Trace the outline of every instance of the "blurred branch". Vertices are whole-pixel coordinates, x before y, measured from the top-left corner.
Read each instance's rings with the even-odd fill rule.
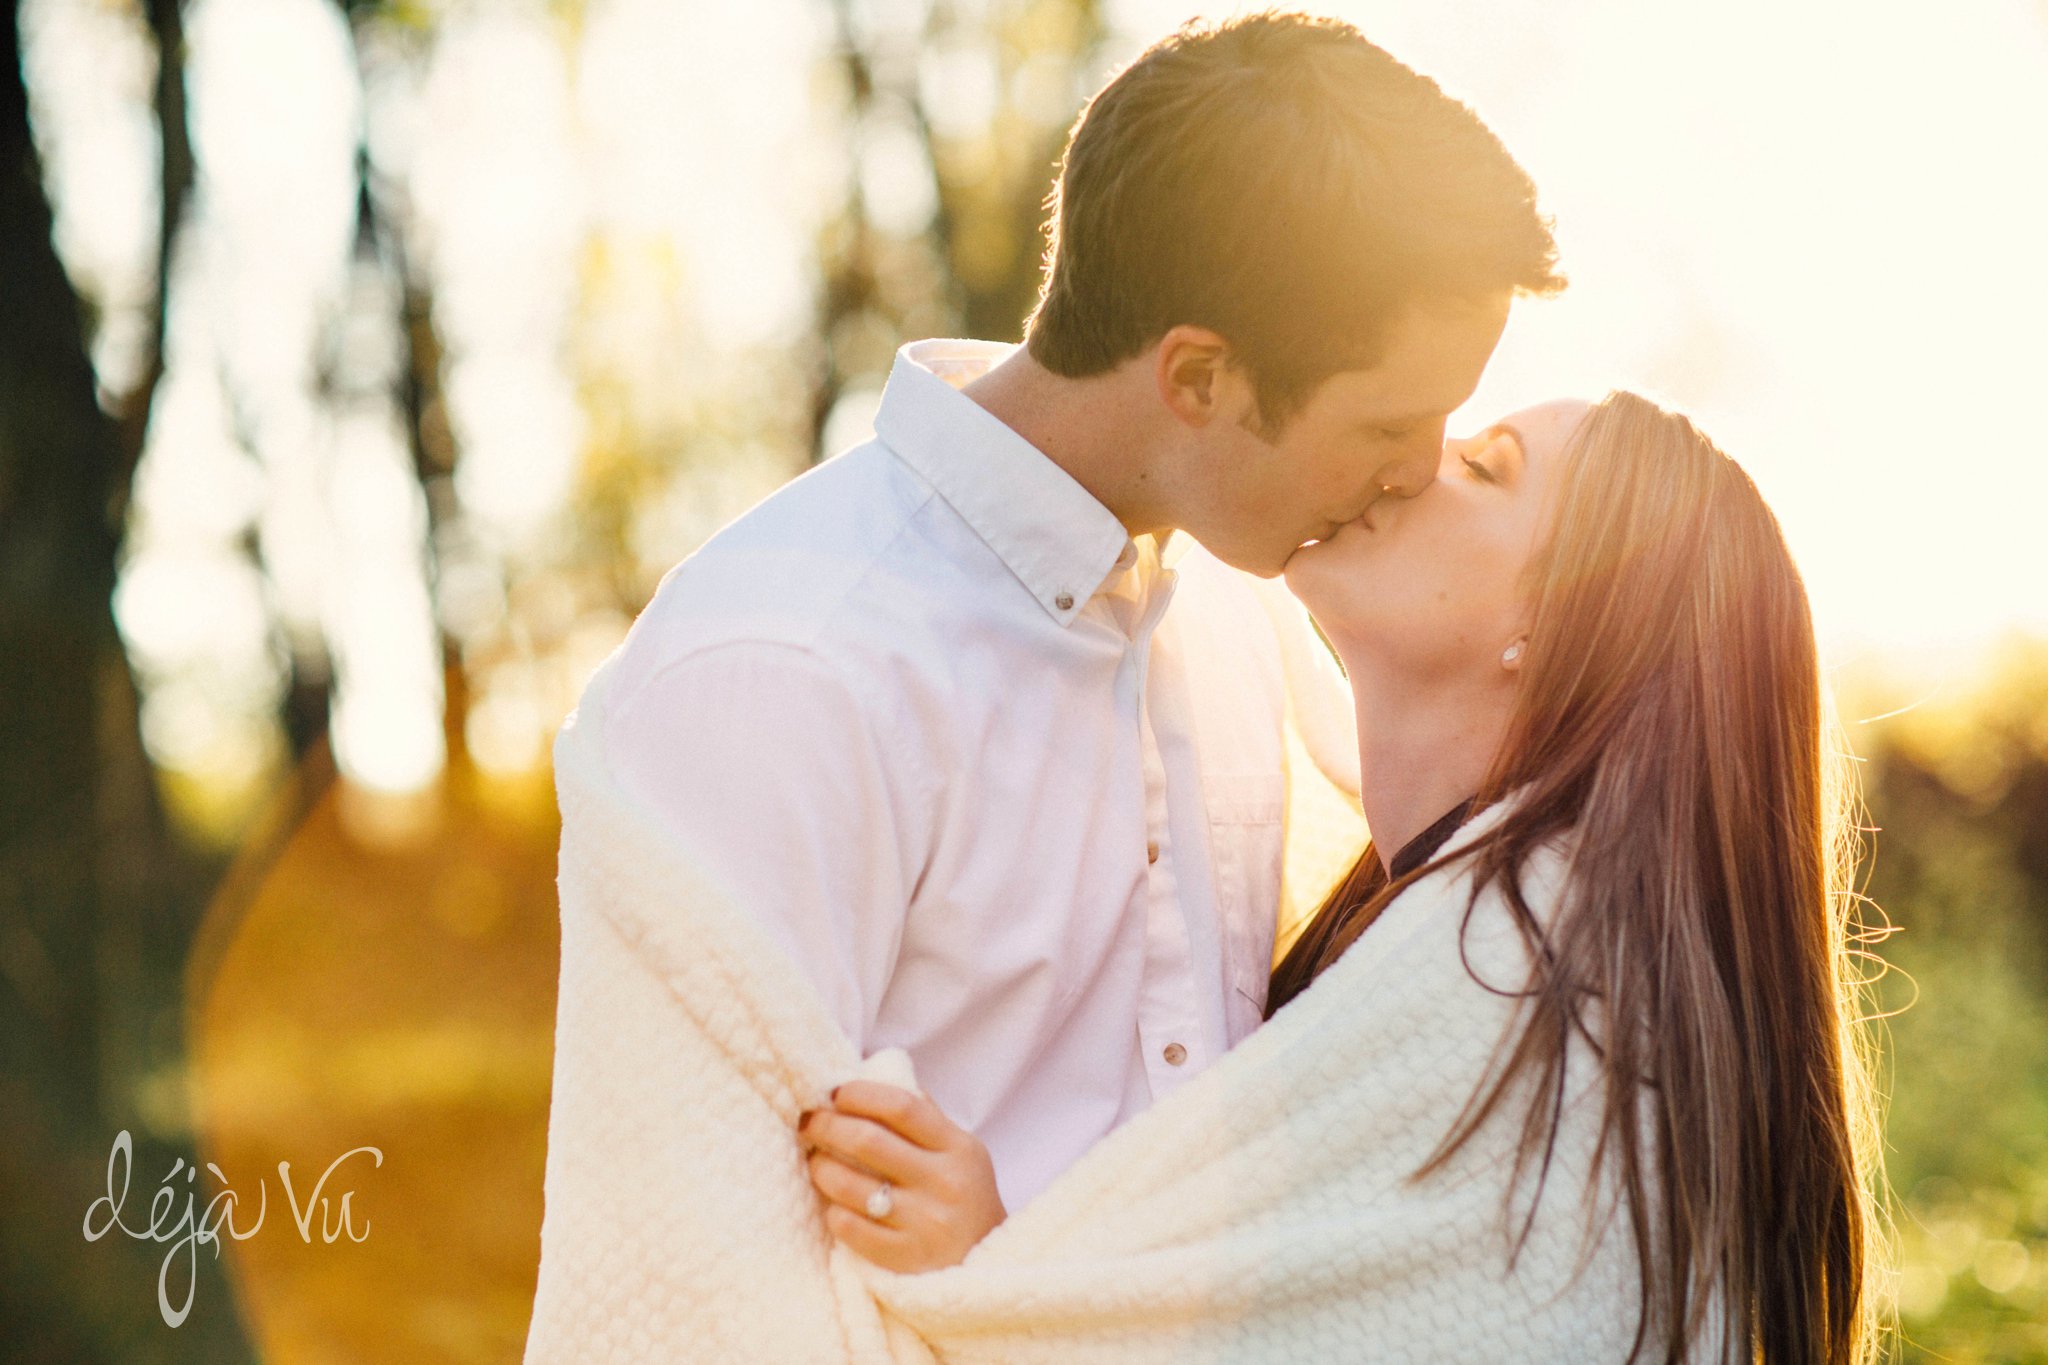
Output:
[[[111,513],[118,523],[125,509],[133,473],[145,444],[155,391],[164,373],[171,262],[194,177],[194,160],[187,116],[185,42],[182,18],[183,0],[146,0],[145,8],[158,55],[158,69],[153,101],[161,148],[159,190],[160,209],[155,278],[148,343],[143,370],[132,389],[119,397],[117,409],[123,465],[115,473]]]
[[[324,742],[328,730],[333,690],[333,667],[323,639],[314,641],[293,637],[285,628],[280,609],[274,599],[267,604],[274,646],[288,662],[288,672],[280,703],[282,729],[295,766],[303,760],[310,750]],[[216,357],[220,392],[226,412],[227,425],[236,442],[249,459],[260,466],[264,455],[245,387],[235,382],[235,376],[225,357]],[[238,548],[258,568],[265,568],[261,538],[252,526],[241,538]],[[261,576],[266,593],[274,595],[276,579],[266,571]]]

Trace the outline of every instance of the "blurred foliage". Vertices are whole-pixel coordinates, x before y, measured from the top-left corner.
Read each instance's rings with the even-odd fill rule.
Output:
[[[833,59],[819,74],[825,99],[839,110],[850,154],[858,158],[863,143],[895,136],[919,147],[932,179],[932,219],[911,232],[890,229],[887,210],[858,174],[848,180],[843,200],[824,222],[817,251],[823,282],[816,330],[821,353],[813,399],[815,456],[827,456],[832,411],[850,389],[880,389],[901,339],[939,334],[1016,341],[1037,297],[1043,241],[1038,230],[1067,129],[1089,93],[1090,57],[1106,35],[1098,0],[1034,0],[986,6],[939,0],[912,22],[887,23],[882,7],[832,0]],[[949,85],[962,83],[960,72],[989,91],[985,99],[944,99]]]
[[[1946,689],[1871,727],[1859,741],[1875,833],[1867,893],[1900,929],[1881,949],[1893,969],[1880,985],[1879,1000],[1889,1018],[1891,1097],[1887,1131],[1890,1180],[1900,1200],[1898,1293],[1904,1361],[2048,1362],[2048,644],[2012,642],[1976,678],[1953,677]]]

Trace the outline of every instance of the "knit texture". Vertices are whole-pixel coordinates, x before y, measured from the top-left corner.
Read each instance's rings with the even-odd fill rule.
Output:
[[[561,813],[562,966],[539,1285],[525,1359],[529,1362],[1188,1362],[1621,1361],[1635,1332],[1635,1253],[1610,1185],[1589,1180],[1598,1116],[1593,1059],[1581,1048],[1567,1071],[1566,1108],[1535,1220],[1511,1271],[1508,1252],[1536,1187],[1531,1176],[1509,1192],[1523,1099],[1488,1124],[1446,1167],[1419,1183],[1408,1178],[1451,1129],[1513,1020],[1529,961],[1502,898],[1488,890],[1466,915],[1471,882],[1456,864],[1413,885],[1312,988],[1208,1070],[1106,1138],[952,1269],[908,1277],[879,1270],[831,1242],[797,1148],[795,1121],[862,1064],[795,967],[682,847],[618,789],[599,759],[607,664],[555,744]],[[1523,887],[1540,914],[1556,901],[1566,854],[1556,848],[1532,863]],[[1455,851],[1497,818],[1497,808],[1452,838]]]

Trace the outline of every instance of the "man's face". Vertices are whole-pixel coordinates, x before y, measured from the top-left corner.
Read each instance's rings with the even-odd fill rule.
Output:
[[[1506,323],[1510,299],[1504,294],[1482,301],[1447,301],[1410,307],[1389,328],[1380,363],[1370,369],[1336,373],[1323,383],[1271,442],[1257,433],[1250,383],[1240,376],[1226,416],[1205,430],[1201,465],[1208,475],[1183,505],[1183,527],[1221,560],[1263,577],[1277,574],[1300,545],[1330,536],[1384,496],[1411,497],[1436,478],[1448,416],[1470,397]]]

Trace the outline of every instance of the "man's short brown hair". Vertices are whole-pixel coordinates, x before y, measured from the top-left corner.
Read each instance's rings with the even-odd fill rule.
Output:
[[[1142,352],[1173,326],[1193,323],[1219,332],[1254,383],[1262,424],[1277,429],[1333,374],[1376,364],[1387,327],[1402,309],[1421,300],[1475,298],[1507,291],[1550,293],[1562,287],[1550,225],[1536,210],[1534,185],[1475,113],[1340,21],[1294,14],[1259,14],[1215,26],[1190,25],[1147,50],[1094,97],[1072,129],[1051,199],[1045,274],[1039,303],[1027,325],[1027,345],[1037,362],[1066,377],[1099,374]]]

